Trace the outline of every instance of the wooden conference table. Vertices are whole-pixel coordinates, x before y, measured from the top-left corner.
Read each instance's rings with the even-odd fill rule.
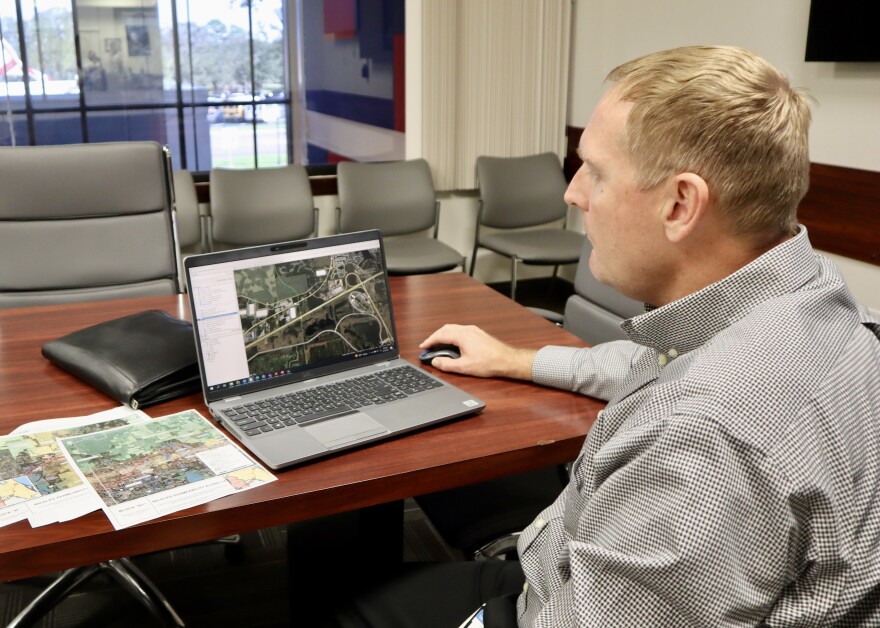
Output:
[[[7,581],[208,540],[233,534],[378,504],[571,460],[575,457],[590,426],[604,403],[571,393],[543,388],[529,383],[440,374],[445,379],[487,402],[483,413],[311,462],[276,473],[279,481],[116,532],[105,515],[99,511],[72,521],[33,529],[26,521],[0,528],[0,581]],[[6,434],[22,423],[47,418],[84,415],[118,406],[113,400],[49,363],[40,355],[41,344],[77,329],[145,309],[161,309],[181,318],[190,318],[185,295],[17,309],[0,311],[0,434]],[[533,349],[549,344],[582,345],[579,339],[468,276],[458,273],[391,278],[392,297],[402,356],[417,365],[418,343],[445,322],[476,324],[505,341]],[[209,416],[200,394],[146,408],[147,415],[157,417],[193,407]]]

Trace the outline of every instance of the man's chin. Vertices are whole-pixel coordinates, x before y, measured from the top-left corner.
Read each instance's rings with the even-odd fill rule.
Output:
[[[590,255],[588,264],[591,273],[596,280],[603,284],[610,285],[608,279],[603,270],[601,265],[598,261],[595,249],[593,249]]]

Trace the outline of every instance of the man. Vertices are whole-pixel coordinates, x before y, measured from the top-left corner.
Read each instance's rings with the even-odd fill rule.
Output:
[[[519,553],[527,585],[517,601],[517,621],[521,627],[612,626],[879,626],[880,612],[880,325],[862,316],[834,266],[812,252],[805,230],[796,224],[796,208],[808,188],[808,103],[780,72],[752,53],[732,47],[687,47],[648,55],[617,67],[608,77],[611,87],[599,103],[581,138],[579,152],[584,164],[569,185],[565,200],[582,211],[585,231],[593,246],[589,267],[597,279],[646,304],[646,312],[622,323],[629,340],[583,349],[548,347],[536,352],[509,347],[474,327],[446,325],[421,344],[454,343],[461,349],[461,359],[435,358],[435,368],[478,376],[520,378],[608,399],[572,469],[570,485],[519,538]]]

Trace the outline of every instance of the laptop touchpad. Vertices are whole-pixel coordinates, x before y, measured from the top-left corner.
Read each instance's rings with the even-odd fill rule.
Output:
[[[367,415],[359,412],[319,422],[311,425],[303,426],[304,430],[328,448],[333,449],[389,432],[387,428]]]

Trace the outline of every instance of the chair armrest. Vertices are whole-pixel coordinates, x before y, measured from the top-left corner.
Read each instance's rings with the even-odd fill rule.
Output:
[[[478,549],[474,554],[474,560],[482,560],[499,559],[505,555],[516,551],[517,543],[521,532],[516,532],[501,537],[490,542]]]
[[[542,308],[534,307],[527,307],[530,311],[536,314],[557,325],[562,326],[564,318],[560,313]]]

